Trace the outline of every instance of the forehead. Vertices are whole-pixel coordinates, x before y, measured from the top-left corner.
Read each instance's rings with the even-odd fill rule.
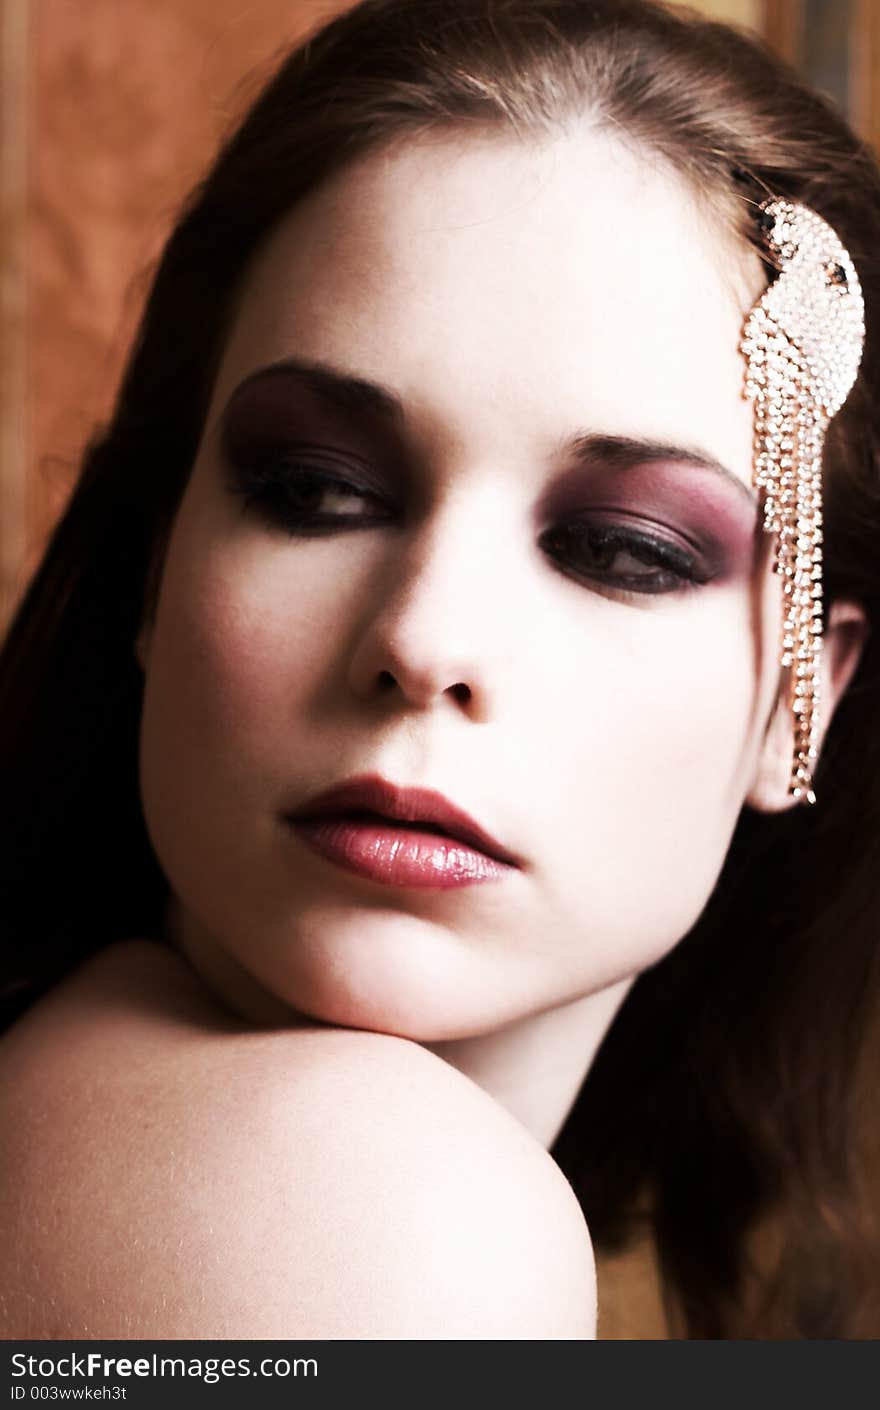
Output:
[[[217,400],[257,367],[291,356],[326,362],[394,387],[425,437],[496,450],[507,436],[519,446],[579,429],[680,440],[702,447],[749,479],[752,412],[742,396],[743,362],[737,347],[745,316],[763,286],[760,262],[662,161],[584,123],[570,131],[538,142],[499,134],[463,135],[438,132],[381,148],[336,175],[299,204],[272,234],[247,271],[219,378]]]

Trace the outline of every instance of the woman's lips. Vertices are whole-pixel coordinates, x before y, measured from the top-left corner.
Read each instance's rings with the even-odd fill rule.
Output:
[[[386,885],[441,889],[500,879],[521,867],[522,862],[461,808],[436,790],[397,784],[375,773],[349,777],[285,814],[286,822],[313,851],[342,868]]]
[[[308,818],[288,817],[286,822],[305,844],[327,860],[354,873],[386,885],[426,889],[445,889],[501,879],[516,869],[457,839],[392,819],[347,817],[342,814]]]

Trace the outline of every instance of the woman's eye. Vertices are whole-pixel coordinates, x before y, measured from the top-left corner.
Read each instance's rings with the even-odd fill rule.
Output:
[[[542,534],[541,546],[561,563],[570,573],[594,583],[623,591],[651,594],[669,593],[706,582],[710,576],[697,557],[678,545],[650,534],[619,525],[606,525],[575,518],[556,526]]]
[[[389,508],[375,492],[307,462],[291,458],[268,458],[235,465],[231,492],[243,498],[245,510],[252,505],[266,522],[291,534],[316,534],[348,527],[366,526],[388,518]]]

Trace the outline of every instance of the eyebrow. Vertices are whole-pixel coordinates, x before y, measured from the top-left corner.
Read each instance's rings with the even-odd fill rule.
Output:
[[[402,399],[389,387],[342,371],[326,363],[287,358],[269,364],[246,377],[233,392],[229,405],[250,386],[262,380],[278,376],[293,376],[332,409],[345,413],[358,413],[369,412],[401,430],[406,426],[406,412]]]
[[[264,379],[279,376],[293,376],[329,408],[342,414],[371,414],[399,432],[404,431],[407,421],[406,408],[400,396],[389,386],[354,375],[325,362],[286,358],[261,368],[244,379],[232,394],[229,405],[248,387]],[[706,470],[723,478],[754,508],[759,496],[742,479],[708,452],[697,447],[679,445],[665,440],[587,431],[579,431],[558,443],[560,456],[586,466],[597,462],[608,468],[625,468],[660,460],[672,461]]]
[[[698,448],[682,446],[668,441],[637,437],[586,432],[578,434],[563,443],[562,450],[576,460],[587,464],[598,461],[608,468],[624,468],[661,460],[671,461],[696,467],[717,474],[730,484],[754,507],[758,500],[757,492],[748,486],[742,479],[708,452]]]

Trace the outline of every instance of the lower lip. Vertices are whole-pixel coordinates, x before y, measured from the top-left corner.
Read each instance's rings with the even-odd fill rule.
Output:
[[[408,828],[335,818],[291,819],[287,823],[308,847],[326,859],[349,871],[387,885],[423,889],[446,889],[499,880],[516,869],[454,839],[444,839],[435,834]]]

